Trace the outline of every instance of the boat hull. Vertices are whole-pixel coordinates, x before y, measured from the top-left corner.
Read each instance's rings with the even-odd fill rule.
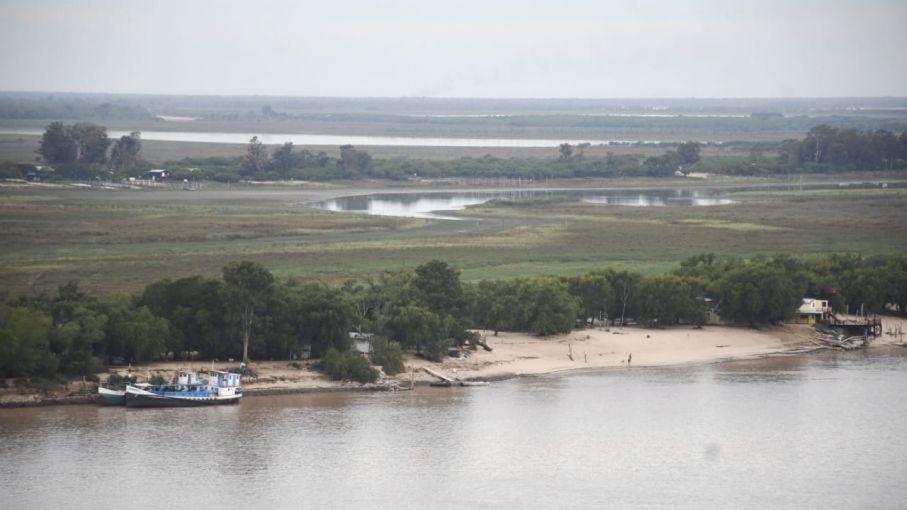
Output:
[[[127,393],[125,403],[127,407],[195,407],[217,405],[229,405],[238,403],[242,395],[240,394],[228,397],[210,397],[188,398],[141,394]]]
[[[118,391],[100,387],[98,389],[99,395],[103,398],[102,403],[109,405],[114,405],[119,406],[126,405],[125,391]]]

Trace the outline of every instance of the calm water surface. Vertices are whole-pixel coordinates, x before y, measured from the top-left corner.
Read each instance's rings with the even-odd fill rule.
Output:
[[[415,146],[438,147],[556,147],[563,143],[577,144],[588,143],[595,145],[604,144],[628,145],[638,143],[659,144],[659,141],[613,140],[513,139],[420,137],[400,137],[378,136],[311,134],[293,133],[278,134],[268,133],[240,133],[185,131],[142,131],[141,136],[143,140],[158,141],[245,144],[255,135],[263,144],[282,144],[289,141],[298,146],[337,146],[347,144],[359,146]],[[4,135],[22,135],[41,136],[45,131],[33,129],[6,129],[0,131]],[[130,131],[110,130],[107,135],[113,139],[128,135]]]
[[[130,409],[86,406],[0,410],[0,508],[184,508],[194,505],[239,508],[661,508],[903,508],[907,495],[904,473],[907,468],[907,356],[894,348],[873,353],[828,354],[682,368],[621,370],[595,374],[513,380],[485,387],[452,389],[420,388],[415,392],[246,398],[239,406],[197,409]]]
[[[552,198],[562,198],[602,205],[641,207],[704,206],[728,205],[736,203],[728,194],[749,191],[785,191],[831,189],[907,188],[907,181],[891,181],[887,182],[852,182],[838,183],[744,186],[721,188],[673,188],[669,189],[621,190],[562,190],[554,189],[439,192],[415,191],[404,193],[383,193],[349,196],[315,203],[310,206],[332,211],[359,213],[373,215],[457,220],[462,218],[447,216],[438,212],[461,210],[469,206],[480,204],[496,199],[525,201]]]
[[[729,199],[722,196],[724,192],[715,190],[672,189],[668,190],[622,191],[512,191],[378,194],[344,197],[312,204],[316,207],[331,211],[360,213],[372,215],[461,220],[457,217],[440,214],[437,211],[455,211],[496,199],[509,200],[531,200],[552,197],[564,197],[596,204],[644,207],[725,205],[735,203]]]

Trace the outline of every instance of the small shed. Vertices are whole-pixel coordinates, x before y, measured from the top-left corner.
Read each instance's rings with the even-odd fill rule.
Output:
[[[370,354],[372,351],[372,340],[373,334],[369,333],[350,332],[349,337],[351,341],[351,346],[354,351],[364,354]]]
[[[167,178],[171,177],[171,173],[169,170],[161,169],[153,169],[148,171],[148,177],[150,180],[157,181],[163,180]]]

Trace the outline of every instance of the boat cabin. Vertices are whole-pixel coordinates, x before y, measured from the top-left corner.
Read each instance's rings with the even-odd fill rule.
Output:
[[[236,387],[240,385],[240,374],[222,371],[211,371],[210,374],[209,383],[211,386],[226,387]]]
[[[184,385],[191,385],[198,384],[202,381],[199,381],[198,376],[195,372],[187,371],[179,371],[177,378],[177,384]]]

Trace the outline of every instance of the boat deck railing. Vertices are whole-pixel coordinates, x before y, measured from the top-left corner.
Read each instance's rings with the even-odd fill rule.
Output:
[[[217,392],[203,391],[153,391],[153,393],[163,396],[172,397],[210,397],[217,396]]]

